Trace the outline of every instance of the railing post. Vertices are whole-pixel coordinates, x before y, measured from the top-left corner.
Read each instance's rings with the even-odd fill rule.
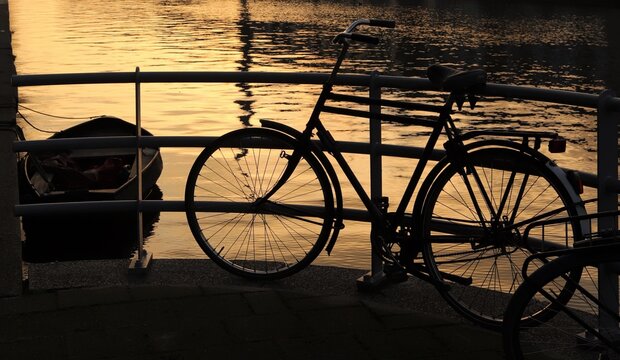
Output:
[[[369,95],[371,102],[369,107],[370,115],[369,123],[370,143],[370,195],[372,200],[379,208],[383,209],[388,204],[383,204],[382,179],[382,157],[379,151],[381,144],[381,107],[380,103],[381,97],[381,87],[376,85],[379,74],[375,71],[371,75],[369,90]],[[371,256],[371,271],[358,280],[358,289],[373,289],[383,284],[386,279],[384,271],[384,265],[382,259],[373,248]],[[371,223],[371,238],[376,237],[376,224]],[[374,244],[373,240],[370,244]]]
[[[375,70],[371,75],[369,94],[371,102],[370,107],[370,142],[371,146],[370,159],[370,192],[372,201],[380,207],[382,206],[382,157],[379,151],[381,143],[381,107],[379,103],[381,99],[381,87],[375,85],[378,74]],[[383,263],[380,257],[373,251],[371,262],[371,269],[373,276],[378,274],[383,273]],[[376,231],[372,230],[372,236],[376,236]],[[372,223],[373,229],[376,225]]]
[[[618,122],[612,111],[608,110],[608,102],[616,95],[609,90],[602,93],[599,98],[597,117],[597,141],[598,205],[597,212],[618,210],[618,194],[612,190],[610,184],[618,179]],[[601,265],[598,270],[599,300],[611,309],[619,310],[618,284],[618,274],[608,265]],[[618,329],[618,323],[603,311],[599,311],[599,329]],[[617,217],[604,217],[599,220],[598,229],[607,229],[618,230],[618,225]]]
[[[152,260],[152,254],[148,252],[144,249],[143,219],[142,208],[142,193],[143,195],[142,173],[143,161],[142,156],[141,133],[142,129],[141,124],[141,108],[140,85],[140,70],[138,66],[136,69],[135,88],[136,128],[136,178],[137,182],[136,191],[136,204],[137,232],[138,248],[136,257],[132,261],[130,265],[130,270],[141,272],[147,270]]]
[[[11,147],[16,138],[16,127],[17,89],[11,85],[10,79],[15,73],[11,42],[11,33],[9,24],[8,1],[0,0],[0,170],[0,297],[9,296],[19,296],[22,292],[22,250],[19,218],[14,216],[14,207],[18,200],[18,190],[16,156]]]

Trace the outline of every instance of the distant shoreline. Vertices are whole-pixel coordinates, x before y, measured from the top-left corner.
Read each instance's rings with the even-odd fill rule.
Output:
[[[475,1],[481,3],[492,3],[500,6],[508,3],[513,4],[549,5],[558,5],[586,7],[607,7],[616,9],[620,9],[620,1],[606,0],[515,0],[506,0],[502,1],[494,0],[468,0],[471,1]],[[457,3],[468,2],[461,0],[446,0]]]

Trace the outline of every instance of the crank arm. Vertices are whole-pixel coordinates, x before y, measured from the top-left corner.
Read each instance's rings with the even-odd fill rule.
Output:
[[[431,277],[426,269],[423,265],[417,264],[410,264],[406,266],[407,272],[412,275],[420,279],[433,285],[438,288],[443,288],[447,290],[449,287],[449,285],[441,281],[439,281]]]
[[[412,264],[407,266],[407,271],[412,275],[429,282],[438,287],[450,288],[450,286],[444,282],[435,279],[431,277],[428,273],[426,266],[418,264]],[[452,274],[449,274],[444,272],[440,272],[440,275],[445,279],[453,282],[457,284],[462,285],[468,286],[472,284],[472,278],[470,277],[467,278]]]
[[[304,218],[293,214],[294,212],[303,216],[304,212],[299,209],[293,207],[275,203],[269,200],[263,200],[262,198],[256,201],[261,203],[257,206],[259,206],[267,213],[274,215],[279,215],[284,216],[295,219],[305,222],[317,225],[322,225],[322,223],[320,222]],[[287,212],[277,212],[272,209],[277,207],[282,208],[288,210]],[[310,213],[307,214],[319,218],[321,217]]]

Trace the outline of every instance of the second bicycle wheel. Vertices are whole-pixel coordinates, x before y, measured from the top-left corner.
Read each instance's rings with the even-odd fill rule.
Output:
[[[219,138],[202,152],[195,162],[188,177],[185,194],[186,212],[190,228],[197,242],[209,257],[222,267],[231,272],[248,278],[271,279],[284,277],[299,271],[313,261],[323,248],[331,232],[333,219],[333,200],[331,186],[320,163],[309,151],[302,151],[300,160],[292,174],[281,188],[265,201],[261,200],[277,183],[289,163],[297,140],[276,131],[260,128],[249,128],[231,132]]]
[[[620,359],[620,334],[618,308],[606,306],[599,296],[599,273],[596,267],[603,266],[616,267],[619,260],[620,245],[615,245],[587,249],[583,252],[563,256],[547,264],[532,274],[522,286],[516,291],[507,308],[504,321],[503,336],[505,352],[508,359],[512,360],[537,359],[562,359],[581,360]],[[552,318],[525,323],[520,318],[533,310],[555,305],[557,310]],[[568,303],[558,297],[567,281],[576,289]],[[570,281],[570,274],[581,269],[583,273],[578,282]],[[618,274],[612,271],[608,273],[612,282],[617,280]]]
[[[473,166],[468,170],[453,164],[446,166],[433,182],[427,195],[422,212],[421,235],[423,239],[423,252],[430,275],[448,286],[438,288],[449,304],[464,316],[482,325],[497,329],[501,324],[505,308],[512,294],[522,281],[521,269],[524,261],[530,253],[571,247],[579,224],[571,223],[566,226],[545,229],[545,234],[530,234],[530,239],[541,239],[540,243],[526,244],[522,242],[523,229],[534,221],[576,215],[578,211],[570,194],[550,168],[551,164],[540,161],[515,149],[504,147],[484,147],[468,152],[467,161]],[[531,267],[533,271],[542,264],[533,263]],[[544,316],[544,312],[538,312],[535,316]]]

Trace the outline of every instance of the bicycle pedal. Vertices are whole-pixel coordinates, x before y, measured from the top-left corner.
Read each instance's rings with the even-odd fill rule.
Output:
[[[397,282],[403,282],[407,280],[408,280],[408,275],[407,270],[403,268],[398,266],[385,265],[384,268],[383,272],[385,273],[386,277],[390,279],[390,281]]]
[[[465,103],[465,96],[461,94],[457,94],[459,95],[456,95],[455,102],[459,111],[461,111],[464,103]]]
[[[391,273],[386,275],[390,280],[390,281],[399,283],[407,281],[409,277],[406,271],[401,271],[399,272]]]
[[[477,97],[473,94],[468,94],[467,98],[468,98],[469,103],[470,107],[471,110],[475,109],[475,107],[477,103]]]

